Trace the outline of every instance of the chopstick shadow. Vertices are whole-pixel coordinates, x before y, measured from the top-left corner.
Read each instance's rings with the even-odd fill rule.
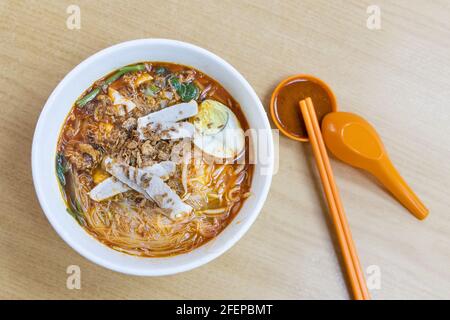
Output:
[[[330,236],[335,254],[341,268],[345,280],[345,284],[350,297],[351,297],[351,289],[349,285],[349,280],[345,269],[341,251],[339,247],[338,242],[329,213],[329,209],[325,197],[315,163],[314,162],[314,157],[309,143],[299,143],[302,147],[303,151],[302,154],[308,167],[308,172],[313,183],[313,187],[317,196],[317,201],[320,205],[327,229]],[[269,115],[269,108],[272,90],[269,90],[264,96],[262,101],[268,116],[272,128],[277,128]],[[274,89],[279,81],[273,85],[273,89]],[[285,137],[281,137],[283,140]]]

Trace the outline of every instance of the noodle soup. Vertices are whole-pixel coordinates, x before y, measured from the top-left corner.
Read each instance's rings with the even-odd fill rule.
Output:
[[[124,67],[95,82],[74,104],[64,124],[58,141],[56,161],[56,170],[67,210],[87,232],[109,247],[128,254],[146,257],[158,257],[171,256],[191,251],[217,236],[233,219],[250,193],[253,165],[245,161],[248,154],[248,144],[243,133],[249,127],[239,105],[219,83],[196,69],[182,65],[154,62],[145,62]]]

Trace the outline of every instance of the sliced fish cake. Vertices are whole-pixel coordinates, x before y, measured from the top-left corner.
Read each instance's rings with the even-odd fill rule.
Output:
[[[188,122],[151,122],[146,125],[148,126],[139,128],[138,129],[141,141],[145,139],[145,131],[150,130],[161,137],[161,139],[166,140],[172,140],[186,138],[193,138],[195,130],[194,125]]]
[[[156,176],[149,176],[144,178],[145,191],[156,203],[159,207],[166,210],[168,217],[172,219],[176,219],[181,217],[191,212],[193,208],[182,201],[178,195],[168,185],[162,181],[162,179]]]
[[[128,186],[113,176],[106,179],[97,185],[89,192],[89,196],[95,201],[102,201],[116,195],[131,190]],[[175,162],[171,161],[164,161],[141,169],[143,172],[143,174],[149,174],[160,177],[162,179],[166,179],[175,172],[176,166]]]
[[[186,119],[190,118],[198,113],[198,106],[197,101],[193,100],[186,103],[181,103],[173,105],[156,112],[153,112],[145,116],[138,118],[137,124],[138,122],[137,128],[139,132],[144,128],[151,123],[176,122]]]
[[[106,158],[105,163],[106,171],[131,188],[142,194],[147,198],[155,202],[166,213],[169,218],[174,219],[178,218],[192,211],[192,207],[184,203],[176,193],[159,177],[145,172],[141,169],[126,165],[117,163],[110,158]]]
[[[102,201],[106,199],[116,195],[130,190],[130,188],[126,185],[114,177],[111,177],[106,179],[94,187],[89,193],[90,198],[95,201]]]

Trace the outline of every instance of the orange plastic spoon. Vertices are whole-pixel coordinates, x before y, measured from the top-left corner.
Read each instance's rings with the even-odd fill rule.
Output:
[[[427,217],[429,211],[417,196],[402,178],[391,162],[380,138],[375,130],[366,120],[359,116],[351,113],[343,112],[333,112],[326,115],[322,122],[322,131],[324,140],[327,147],[337,158],[353,166],[366,170],[374,175],[414,216],[421,220]]]

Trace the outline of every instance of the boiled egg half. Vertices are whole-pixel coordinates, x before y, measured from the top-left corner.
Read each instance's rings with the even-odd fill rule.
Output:
[[[203,101],[199,106],[198,114],[193,117],[193,123],[195,127],[194,140],[194,144],[204,152],[215,157],[223,159],[232,159],[239,155],[243,150],[245,146],[245,138],[243,130],[238,119],[231,109],[216,100],[209,99]]]

